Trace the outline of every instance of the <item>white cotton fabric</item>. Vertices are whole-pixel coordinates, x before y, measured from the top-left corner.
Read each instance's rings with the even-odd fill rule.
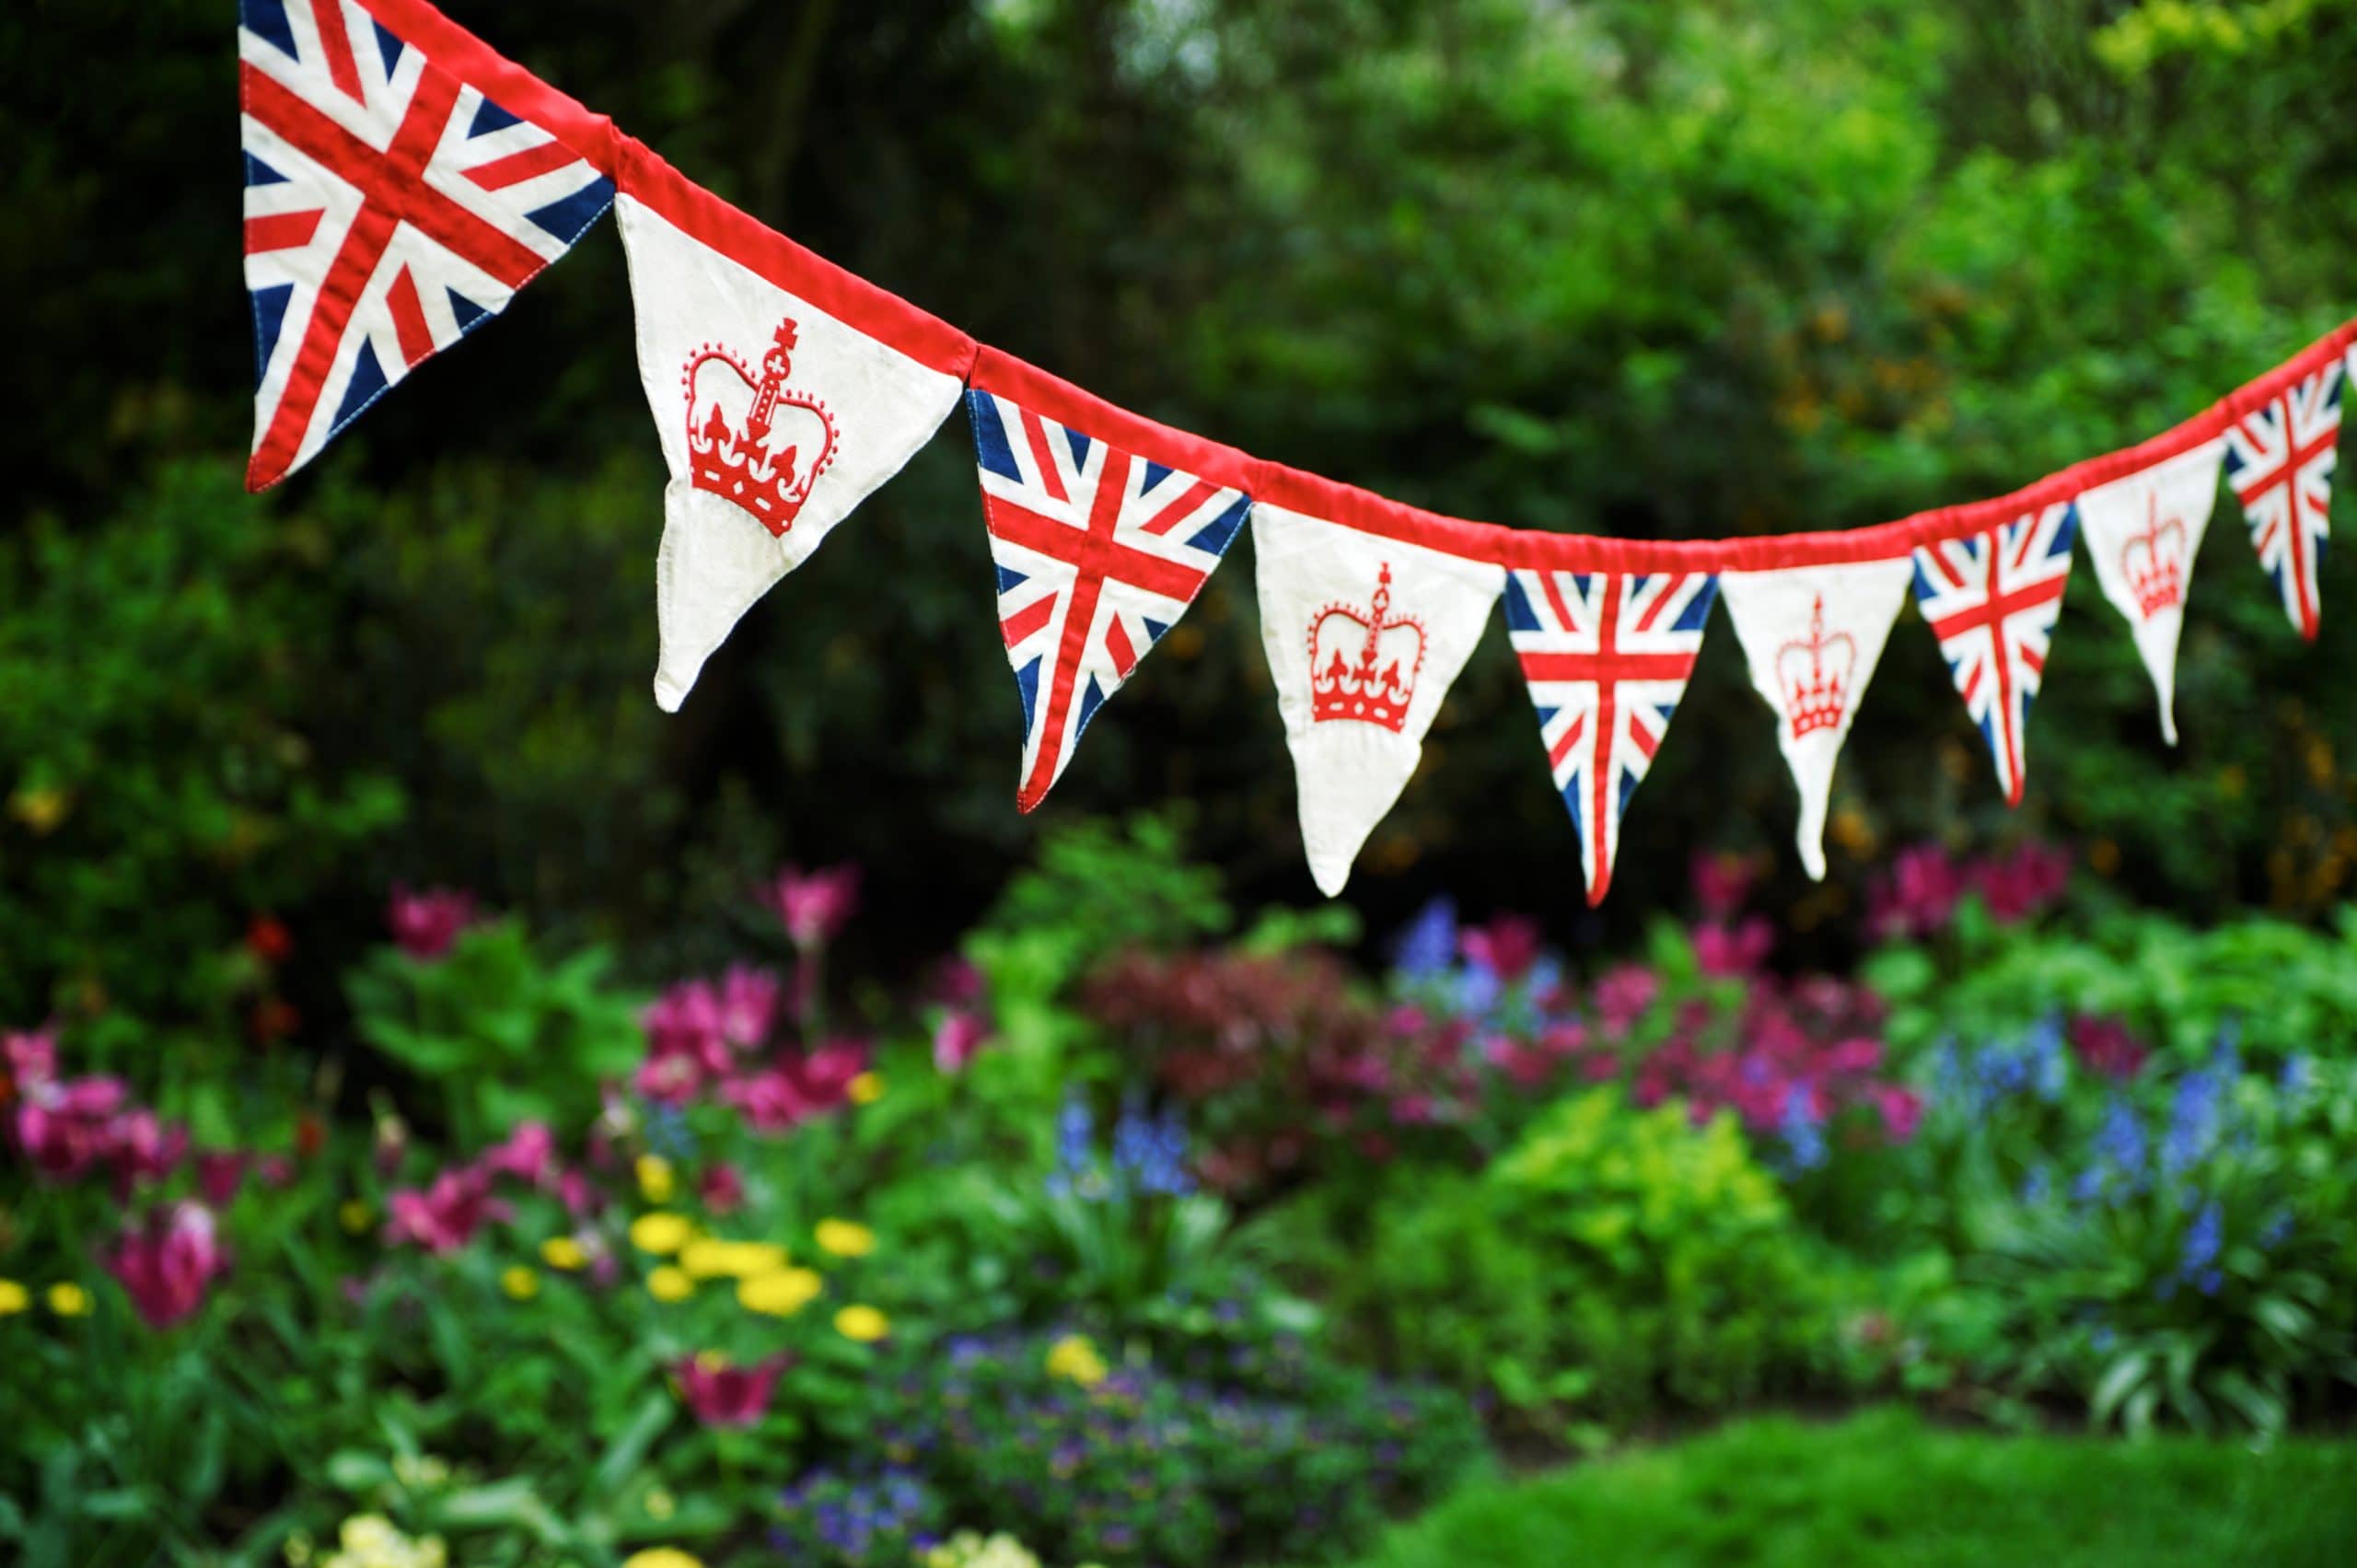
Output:
[[[1799,794],[1796,844],[1810,877],[1821,880],[1827,872],[1822,840],[1833,771],[1912,577],[1911,561],[1904,557],[1887,561],[1720,574],[1720,589],[1744,649],[1753,685],[1775,715],[1778,741]]]
[[[665,711],[677,711],[709,656],[768,588],[809,556],[836,524],[921,448],[957,405],[963,383],[855,330],[686,234],[626,193],[615,203],[633,287],[640,371],[670,476],[665,494],[665,525],[656,564],[659,651],[654,694]],[[784,320],[796,329],[786,388],[823,406],[825,418],[795,403],[781,404],[769,444],[774,453],[793,447],[803,472],[813,469],[831,422],[832,442],[786,532],[777,536],[737,503],[691,482],[687,366],[707,345],[726,351],[757,373]],[[706,365],[696,383],[708,406],[716,397],[726,416],[739,421],[753,394],[720,366]]]
[[[2081,535],[2105,595],[2128,621],[2134,642],[2154,685],[2163,733],[2171,746],[2178,739],[2174,718],[2174,667],[2193,568],[2216,498],[2226,442],[2222,436],[2158,464],[2083,493],[2077,500]]]
[[[1258,597],[1265,648],[1296,774],[1299,816],[1306,857],[1317,886],[1329,898],[1341,892],[1359,848],[1399,797],[1418,765],[1422,742],[1450,687],[1478,642],[1505,579],[1503,568],[1345,528],[1260,502],[1253,512]],[[1386,611],[1377,622],[1373,602],[1388,569]],[[1375,631],[1374,663],[1366,665],[1368,631]]]

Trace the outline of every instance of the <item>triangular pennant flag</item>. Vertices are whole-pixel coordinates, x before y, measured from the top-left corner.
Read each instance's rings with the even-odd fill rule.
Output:
[[[996,569],[1000,625],[1026,719],[1017,805],[1026,813],[1036,807],[1065,769],[1088,722],[1186,610],[1242,528],[1252,505],[1242,491],[1150,460],[977,385],[968,392],[992,556]]]
[[[745,612],[775,583],[807,559],[836,525],[926,443],[956,406],[971,344],[881,292],[866,288],[789,241],[742,220],[725,233],[709,215],[717,204],[661,169],[630,164],[617,210],[633,285],[640,371],[669,472],[656,571],[659,652],[654,693],[662,708],[677,710],[708,658]],[[926,354],[923,359],[886,340],[888,335]],[[832,311],[809,297],[823,292]]]
[[[2006,524],[1913,551],[1914,580],[1918,606],[1938,642],[1969,715],[1984,735],[2009,806],[2020,804],[2026,770],[2024,728],[2041,680],[2071,565],[2076,516],[2069,502],[2050,504]]]
[[[1401,793],[1418,765],[1423,736],[1480,634],[1504,582],[1504,568],[1378,536],[1262,502],[1255,506],[1253,524],[1262,636],[1295,770],[1302,837],[1314,880],[1328,897],[1339,895],[1364,842]]]
[[[2243,505],[2258,563],[2273,576],[2289,620],[2307,641],[2316,638],[2320,619],[2317,574],[2328,530],[2328,517],[2340,424],[2343,361],[2336,359],[2290,385],[2228,427],[2225,460],[2228,479]]]
[[[1589,905],[1599,904],[1609,888],[1620,831],[1629,800],[1650,767],[1698,657],[1716,585],[1711,574],[1590,574],[1516,568],[1507,577],[1504,598],[1509,634],[1535,705],[1554,782],[1578,831]]]
[[[1821,880],[1827,872],[1822,842],[1832,773],[1913,575],[1910,560],[1900,559],[1721,574],[1719,584],[1746,656],[1753,685],[1776,715],[1778,742],[1795,783],[1800,803],[1796,842],[1809,876]]]
[[[546,128],[506,110],[408,45],[352,0],[240,0],[245,275],[254,317],[258,389],[248,487],[260,491],[301,467],[392,384],[505,305],[543,267],[566,252],[614,198],[613,182]]]
[[[2213,507],[2226,443],[2214,438],[2155,465],[2085,491],[2076,500],[2079,525],[2103,591],[2126,620],[2155,688],[2164,736],[2172,746],[2177,738],[2174,716],[2174,668],[2192,570]]]

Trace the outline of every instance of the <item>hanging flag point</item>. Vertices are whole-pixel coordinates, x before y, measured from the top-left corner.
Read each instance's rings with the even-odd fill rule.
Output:
[[[2023,798],[2026,772],[2024,728],[2043,674],[2071,564],[2076,512],[2063,501],[1980,532],[1916,549],[1912,556],[1917,603],[1939,645],[1970,717],[1982,731],[2008,804],[2017,807]]]

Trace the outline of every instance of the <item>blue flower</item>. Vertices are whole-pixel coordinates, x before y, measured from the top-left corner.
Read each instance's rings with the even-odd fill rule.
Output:
[[[2093,1144],[2094,1165],[2081,1174],[2073,1187],[2074,1196],[2084,1202],[2107,1191],[2121,1197],[2143,1191],[2145,1184],[2146,1139],[2133,1107],[2122,1097],[2112,1096]]]
[[[2040,1098],[2050,1103],[2060,1098],[2066,1086],[2067,1067],[2061,1028],[2059,1019],[2050,1014],[2032,1027],[2025,1041],[2025,1071]]]
[[[1393,948],[1394,967],[1400,978],[1411,981],[1429,979],[1450,969],[1457,951],[1457,919],[1455,902],[1444,894],[1430,900],[1398,938]]]
[[[2179,1176],[2208,1155],[2217,1143],[2222,1121],[2222,1082],[2214,1066],[2188,1074],[2178,1085],[2170,1113],[2170,1124],[2162,1146],[2161,1166],[2165,1176]]]
[[[2183,1246],[2178,1272],[2180,1279],[2190,1281],[2203,1279],[2212,1274],[2223,1243],[2223,1213],[2220,1203],[2213,1199],[2204,1206],[2188,1231]],[[2216,1286],[2205,1283],[2202,1287],[2205,1294],[2214,1294]]]
[[[1811,1170],[1822,1166],[1827,1159],[1827,1146],[1808,1086],[1795,1083],[1787,1093],[1781,1125],[1792,1162],[1798,1170]]]
[[[2278,1089],[2284,1097],[2296,1099],[2304,1096],[2314,1081],[2313,1061],[2305,1052],[2294,1052],[2284,1061],[2278,1078]]]
[[[2020,1190],[2020,1200],[2024,1204],[2033,1206],[2044,1205],[2051,1195],[2051,1181],[2049,1168],[2042,1162],[2031,1167],[2024,1178]]]
[[[2260,1234],[2259,1240],[2262,1247],[2270,1249],[2281,1246],[2291,1237],[2294,1227],[2293,1216],[2288,1206],[2277,1210],[2267,1223]]]

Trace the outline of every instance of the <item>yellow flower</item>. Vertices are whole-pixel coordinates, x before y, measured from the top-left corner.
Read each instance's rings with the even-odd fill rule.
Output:
[[[850,1258],[865,1257],[873,1251],[876,1242],[874,1232],[865,1225],[840,1219],[830,1218],[819,1221],[815,1232],[818,1244],[824,1250],[838,1257]]]
[[[31,1297],[26,1287],[17,1281],[0,1278],[0,1317],[11,1316],[27,1311]]]
[[[1108,1367],[1094,1344],[1086,1336],[1074,1334],[1062,1337],[1052,1346],[1046,1360],[1046,1369],[1052,1376],[1064,1377],[1085,1388],[1093,1388],[1108,1376]]]
[[[669,1202],[676,1190],[676,1179],[670,1163],[662,1156],[649,1154],[640,1156],[636,1162],[635,1172],[641,1191],[647,1202],[658,1204]]]
[[[772,1243],[726,1240],[702,1237],[688,1243],[679,1253],[679,1264],[691,1276],[700,1280],[719,1277],[748,1278],[784,1269],[788,1260],[785,1249]]]
[[[568,1272],[580,1270],[587,1264],[587,1254],[578,1240],[570,1236],[558,1236],[543,1240],[539,1249],[540,1257],[552,1268]]]
[[[817,1272],[807,1268],[787,1268],[742,1279],[737,1288],[737,1299],[747,1309],[776,1317],[789,1317],[800,1311],[823,1290],[823,1283]]]
[[[644,1510],[648,1517],[658,1520],[669,1519],[676,1513],[676,1501],[670,1493],[659,1486],[648,1490],[644,1498]]]
[[[90,1308],[89,1295],[83,1287],[72,1282],[61,1282],[51,1286],[46,1294],[49,1308],[59,1317],[79,1317],[87,1315]]]
[[[633,1246],[649,1254],[667,1256],[677,1252],[693,1237],[693,1227],[688,1220],[679,1214],[655,1210],[639,1216],[630,1225],[629,1237]]]
[[[846,1085],[847,1097],[853,1104],[863,1106],[869,1105],[881,1098],[885,1092],[885,1082],[880,1074],[871,1070],[859,1074]]]
[[[500,1280],[502,1291],[512,1299],[518,1301],[528,1301],[539,1294],[540,1287],[540,1276],[528,1267],[519,1264],[511,1266],[503,1272]]]
[[[10,813],[37,835],[46,835],[63,821],[70,807],[71,798],[64,791],[52,788],[19,788],[9,801]]]
[[[839,1309],[833,1320],[836,1330],[846,1338],[861,1342],[873,1342],[886,1337],[889,1331],[889,1320],[880,1310],[869,1306],[855,1304]]]
[[[684,1300],[693,1293],[695,1283],[685,1272],[674,1266],[665,1265],[656,1268],[648,1274],[646,1282],[648,1292],[659,1301],[675,1302]]]
[[[622,1568],[704,1568],[701,1561],[688,1552],[668,1546],[642,1550],[623,1561]]]
[[[355,1236],[363,1235],[368,1230],[373,1219],[373,1213],[369,1205],[360,1199],[347,1199],[339,1205],[336,1212],[339,1224],[346,1233]]]

